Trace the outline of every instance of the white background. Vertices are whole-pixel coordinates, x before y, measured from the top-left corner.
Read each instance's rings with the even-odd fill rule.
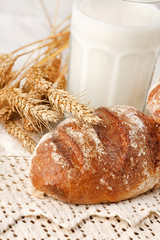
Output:
[[[43,38],[48,35],[50,31],[50,27],[46,18],[42,7],[39,0],[0,0],[0,53],[9,52],[21,46],[39,39]],[[58,13],[57,22],[58,23],[66,17],[71,13],[72,0],[60,0],[60,4]],[[54,19],[54,15],[56,3],[56,0],[43,0],[49,13],[51,19]]]

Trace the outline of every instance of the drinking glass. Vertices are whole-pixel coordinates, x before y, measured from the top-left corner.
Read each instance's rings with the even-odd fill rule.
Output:
[[[74,0],[73,4],[71,24],[71,50],[68,91],[72,94],[78,94],[85,91],[85,101],[90,101],[91,105],[95,107],[110,105],[128,105],[133,106],[142,111],[144,107],[148,91],[151,84],[153,74],[160,47],[160,1],[155,1],[103,0]]]

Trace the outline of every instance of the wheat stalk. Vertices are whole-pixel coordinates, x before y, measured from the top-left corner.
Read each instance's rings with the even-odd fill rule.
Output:
[[[15,137],[16,138],[21,141],[22,145],[30,152],[33,153],[34,150],[36,145],[33,139],[28,135],[26,131],[19,127],[13,122],[12,121],[8,121],[7,123],[6,121],[5,127],[8,133]]]
[[[49,54],[50,55],[45,57],[36,64],[34,65],[37,66],[41,65],[57,56],[63,51],[67,48],[69,47],[69,38],[67,42],[66,40],[65,43],[60,45],[57,51],[54,52]]]
[[[70,32],[68,31],[62,31],[56,34],[52,35],[51,35],[46,38],[30,43],[23,46],[11,52],[13,53],[11,53],[12,55],[24,49],[37,44],[45,42],[50,40],[52,41],[51,44],[53,44],[55,38],[56,39],[60,37],[65,37],[70,35]],[[38,47],[37,51],[39,49]],[[35,50],[34,48],[33,51]]]
[[[52,25],[52,33],[56,32],[55,31],[55,28],[56,22],[58,11],[60,4],[60,0],[57,0],[56,5],[54,16],[53,22]]]
[[[49,45],[52,49],[52,51],[56,49],[58,46],[59,48],[60,49],[56,50],[61,52],[60,46],[61,48],[62,43],[64,45],[67,41],[68,39],[69,41],[69,37],[68,36],[64,36],[59,38],[58,38],[48,43],[42,44],[36,48],[35,48],[31,50],[29,50],[18,55],[17,54],[17,58],[21,57],[28,54],[32,53],[36,51],[44,48],[47,47],[49,48]],[[60,53],[58,51],[58,54],[56,54],[56,51],[53,53],[57,55]]]
[[[61,27],[64,23],[71,19],[71,15],[68,16],[60,23],[55,27],[55,31],[56,30]],[[60,31],[63,32],[64,32],[66,28],[67,27],[63,28],[64,29]],[[67,28],[67,30],[70,26],[70,23]]]
[[[43,9],[45,15],[47,19],[50,26],[51,29],[52,27],[52,25],[48,12],[44,3],[43,0],[39,0]]]

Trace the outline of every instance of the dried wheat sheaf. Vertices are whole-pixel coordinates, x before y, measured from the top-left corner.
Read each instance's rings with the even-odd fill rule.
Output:
[[[68,47],[70,34],[69,30],[69,23],[66,27],[62,25],[70,18],[67,18],[63,23],[53,29],[50,35],[46,38],[26,45],[16,50],[9,54],[0,54],[0,122],[5,124],[6,130],[12,135],[19,140],[26,149],[32,153],[36,145],[36,141],[34,139],[34,133],[43,132],[44,128],[52,129],[51,125],[61,119],[65,115],[72,115],[88,123],[96,124],[99,122],[99,118],[93,114],[93,110],[86,105],[79,102],[78,98],[69,94],[66,90],[66,77],[68,66],[67,59],[65,64],[62,64],[62,55]],[[16,61],[21,62],[21,56],[28,56],[19,69],[13,70]]]

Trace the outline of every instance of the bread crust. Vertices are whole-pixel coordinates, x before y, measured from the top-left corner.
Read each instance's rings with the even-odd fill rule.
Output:
[[[94,126],[83,123],[74,118],[64,120],[53,132],[46,135],[42,138],[35,151],[31,160],[30,169],[30,178],[32,183],[36,189],[54,197],[56,199],[69,203],[86,204],[108,202],[115,202],[133,197],[145,192],[159,184],[160,178],[160,158],[159,154],[160,146],[160,128],[151,117],[146,116],[132,107],[122,106],[111,106],[109,107],[101,107],[95,110],[95,114],[101,118],[101,122]]]
[[[153,117],[155,121],[159,124],[160,124],[160,80],[158,81],[153,85],[148,94],[147,104],[147,108]]]

